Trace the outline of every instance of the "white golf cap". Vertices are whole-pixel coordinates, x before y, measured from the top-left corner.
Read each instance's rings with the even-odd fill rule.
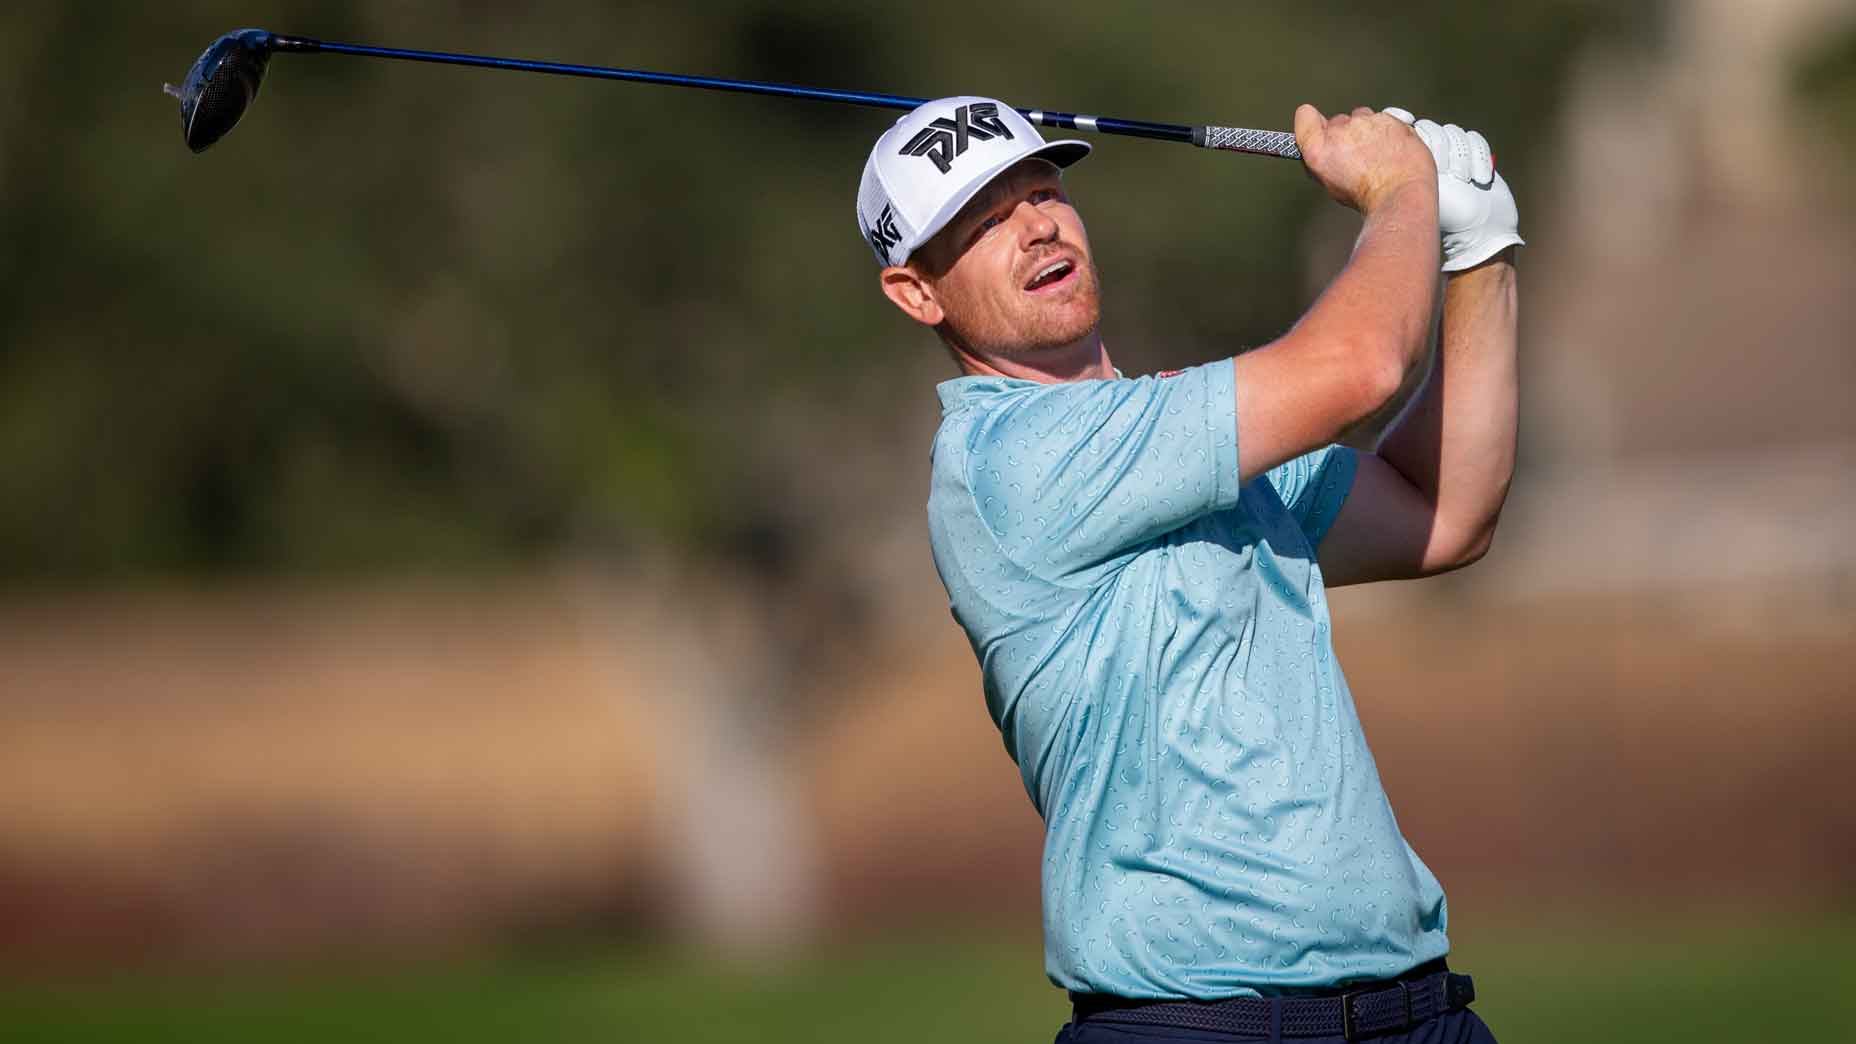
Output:
[[[1027,157],[1041,157],[1063,168],[1086,156],[1092,147],[1079,139],[1046,143],[1032,124],[1015,109],[992,98],[957,96],[926,102],[901,118],[877,140],[865,165],[857,203],[857,226],[882,265],[900,265],[953,218],[958,211],[997,175]]]

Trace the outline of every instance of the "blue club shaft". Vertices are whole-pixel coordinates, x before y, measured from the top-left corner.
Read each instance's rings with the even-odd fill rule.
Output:
[[[332,53],[419,62],[543,73],[547,74],[697,88],[730,92],[806,99],[910,111],[928,100],[880,93],[812,87],[766,82],[498,57],[338,43],[272,33],[270,43],[272,51]],[[1206,145],[1207,128],[1022,108],[1017,110],[1036,125]],[[1278,149],[1263,154],[1287,155]],[[1263,151],[1239,147],[1237,151]]]

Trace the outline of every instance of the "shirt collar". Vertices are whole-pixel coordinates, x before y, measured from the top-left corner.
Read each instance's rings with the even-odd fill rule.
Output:
[[[938,383],[936,389],[944,414],[958,408],[966,398],[976,393],[1004,390],[1029,386],[1036,386],[1041,383],[1027,379],[988,375],[967,375]],[[1125,375],[1117,367],[1114,371],[1116,379],[1124,379]]]

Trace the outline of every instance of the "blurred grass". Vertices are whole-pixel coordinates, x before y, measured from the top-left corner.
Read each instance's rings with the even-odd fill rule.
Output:
[[[647,952],[335,971],[278,979],[157,975],[113,984],[10,986],[0,990],[0,1025],[14,1042],[424,1041],[777,1041],[1045,1041],[1066,1017],[1062,996],[1045,984],[1035,946],[944,940],[842,948],[803,958],[770,957],[754,967],[725,966],[690,955]],[[1541,920],[1490,930],[1457,945],[1454,962],[1478,977],[1478,1010],[1506,1044],[1554,1041],[1842,1040],[1856,1018],[1856,963],[1841,942],[1856,925],[1856,910],[1830,916],[1791,915],[1750,921],[1745,913],[1694,915],[1679,921],[1618,917]]]

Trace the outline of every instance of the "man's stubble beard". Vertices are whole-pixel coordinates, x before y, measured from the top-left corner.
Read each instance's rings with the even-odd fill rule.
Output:
[[[974,353],[1006,358],[1029,356],[1044,351],[1066,347],[1082,340],[1099,326],[1101,306],[1101,279],[1093,258],[1084,256],[1074,278],[1087,281],[1087,285],[1078,287],[1073,294],[1087,294],[1088,308],[1074,318],[1038,313],[1015,313],[1003,328],[994,330],[970,329],[949,315],[943,321],[942,337]]]

